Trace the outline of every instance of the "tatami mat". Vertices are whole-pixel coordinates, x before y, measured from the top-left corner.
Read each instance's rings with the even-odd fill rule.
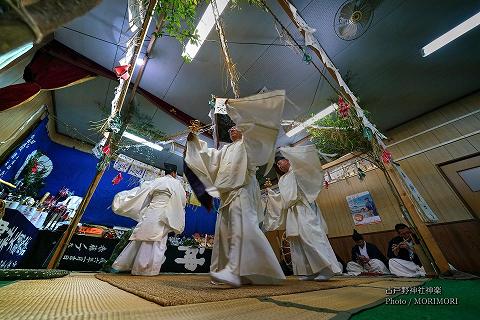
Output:
[[[0,288],[0,319],[48,319],[56,317],[89,314],[94,314],[100,311],[106,312],[111,311],[121,312],[126,311],[130,312],[152,310],[160,308],[159,306],[146,300],[114,287],[91,276],[70,276],[62,278],[43,280],[29,280],[19,281],[4,287]]]
[[[107,320],[128,319],[190,320],[194,319],[207,320],[216,319],[247,320],[259,318],[263,320],[340,319],[344,319],[360,309],[382,301],[385,297],[385,287],[419,285],[421,281],[409,281],[368,278],[370,279],[339,279],[319,284],[323,290],[283,295],[273,295],[254,298],[240,298],[223,301],[209,302],[164,307],[122,290],[96,278],[91,274],[78,273],[62,278],[43,280],[31,280],[19,281],[0,288],[0,319],[103,319]],[[212,289],[220,294],[235,294],[244,289]],[[181,281],[193,283],[198,280],[199,275],[184,275]],[[188,291],[183,293],[194,297],[206,293],[202,291]],[[309,282],[301,282],[308,286],[316,284]],[[283,291],[273,291],[278,294]],[[202,282],[201,286],[208,285]]]
[[[285,280],[281,285],[269,286],[250,285],[239,288],[232,288],[228,286],[218,285],[211,285],[209,275],[190,275],[182,274],[170,275],[164,274],[152,277],[124,275],[98,274],[97,278],[107,282],[119,288],[135,294],[141,297],[164,306],[168,306],[209,302],[256,297],[265,297],[328,289],[349,286],[355,286],[361,284],[366,284],[377,281],[379,279],[370,279],[356,278],[352,277],[339,279],[333,278],[331,280],[323,282],[309,281],[300,281],[296,277]]]

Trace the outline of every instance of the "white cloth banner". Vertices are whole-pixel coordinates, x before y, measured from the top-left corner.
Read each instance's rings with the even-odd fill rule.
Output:
[[[145,164],[139,161],[135,160],[133,160],[133,161],[128,172],[128,174],[132,175],[139,178],[143,178],[144,175],[146,171],[145,166]]]
[[[133,161],[133,159],[129,157],[122,154],[119,154],[113,166],[115,170],[119,171],[120,172],[127,172],[130,167],[130,166]]]
[[[216,98],[215,100],[215,104],[214,113],[217,114],[227,114],[227,111],[225,103],[227,99],[223,98]]]
[[[397,171],[405,184],[408,188],[417,208],[423,221],[429,223],[438,222],[438,217],[429,206],[425,200],[418,191],[412,182],[400,166],[394,163],[393,166]]]

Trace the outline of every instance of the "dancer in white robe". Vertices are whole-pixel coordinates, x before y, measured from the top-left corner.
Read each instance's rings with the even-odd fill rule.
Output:
[[[323,218],[318,207],[316,206],[315,201],[323,185],[323,173],[315,146],[310,146],[288,147],[280,149],[283,156],[276,157],[276,165],[283,174],[278,182],[280,198],[270,193],[269,201],[276,202],[281,201],[281,206],[275,206],[283,209],[279,212],[266,212],[267,218],[264,223],[265,228],[272,230],[279,229],[286,229],[286,235],[290,245],[294,275],[301,275],[300,280],[327,280],[337,273],[343,272],[326,235],[325,228],[321,226]]]
[[[257,167],[268,163],[273,164],[275,152],[274,148],[284,104],[285,91],[275,91],[246,98],[228,100],[226,104],[228,114],[236,124],[229,132],[232,143],[225,146],[220,150],[210,148],[194,134],[188,135],[185,162],[207,188],[210,195],[221,198],[221,204],[217,218],[211,266],[211,277],[215,281],[238,287],[245,283],[266,284],[274,284],[285,278],[281,268],[272,248],[259,226],[259,218],[261,207],[259,185],[255,175]]]
[[[138,215],[137,221],[139,221],[130,238],[130,242],[120,254],[112,265],[113,269],[119,271],[130,271],[134,275],[154,276],[159,274],[161,267],[165,260],[165,252],[167,248],[168,232],[182,233],[185,225],[185,216],[186,194],[181,182],[176,179],[176,166],[166,164],[166,176],[146,182],[139,187],[129,191],[121,193],[116,196],[112,205],[113,212],[123,215],[127,215],[133,218]]]

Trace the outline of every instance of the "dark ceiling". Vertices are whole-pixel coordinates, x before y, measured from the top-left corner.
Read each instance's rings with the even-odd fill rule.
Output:
[[[334,17],[344,0],[298,0],[293,2],[309,25],[317,30],[315,36],[343,75],[349,73],[351,89],[360,99],[360,105],[370,112],[372,121],[382,130],[389,129],[451,101],[480,89],[480,27],[476,28],[434,53],[424,58],[420,56],[420,49],[435,38],[480,11],[480,2],[471,0],[427,1],[374,0],[370,2],[375,9],[372,23],[367,31],[356,40],[346,41],[339,38],[334,31]],[[329,104],[328,99],[334,96],[334,92],[313,66],[302,61],[302,55],[297,54],[279,38],[272,15],[258,8],[249,6],[239,9],[227,9],[223,15],[230,52],[241,75],[240,88],[242,96],[254,94],[265,86],[269,89],[285,89],[293,104],[287,103],[283,119],[296,119],[319,111]],[[181,45],[166,35],[157,42],[141,83],[141,87],[195,118],[207,123],[210,95],[231,96],[216,35],[213,30],[192,63],[184,63],[181,57]],[[100,5],[86,15],[75,20],[55,33],[55,39],[108,69],[116,65],[123,54],[122,48],[127,40],[126,0],[104,0]],[[90,121],[101,119],[98,104],[110,104],[115,81],[102,78],[73,87],[55,91],[56,112],[60,120],[79,129],[76,134],[62,125],[58,126],[61,133],[78,137],[89,136],[95,141],[97,137],[88,130]],[[156,126],[169,134],[185,129],[185,126],[144,99],[138,98],[142,111],[151,117]],[[267,0],[268,5],[299,42],[303,40],[275,0]],[[284,136],[278,139],[282,143],[294,142]]]

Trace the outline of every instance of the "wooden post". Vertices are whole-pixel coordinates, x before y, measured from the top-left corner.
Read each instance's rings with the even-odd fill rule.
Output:
[[[398,176],[391,164],[386,171],[387,174],[391,180],[411,218],[411,222],[419,234],[431,255],[434,261],[433,261],[441,274],[447,273],[449,270],[448,262],[442,252],[432,234],[421,218],[402,181]]]
[[[58,243],[52,255],[47,267],[49,269],[53,269],[57,267],[72,237],[75,232],[76,228],[82,217],[105,171],[105,167],[97,172],[71,222]],[[137,59],[148,31],[150,23],[152,19],[154,10],[158,0],[151,0],[147,9],[139,38],[139,42],[134,51],[130,73],[132,76],[135,66],[136,59]],[[131,78],[131,77],[124,83],[119,101],[116,107],[118,113],[120,113],[128,90]],[[134,88],[131,93],[130,103],[135,95],[135,91],[141,79],[141,75],[143,75],[143,70],[138,74]],[[110,131],[107,135],[107,143],[108,145],[112,139],[113,135]],[[155,41],[157,37],[152,37],[151,41]],[[150,51],[153,45],[149,45]],[[145,68],[145,64],[141,67]],[[130,104],[126,107],[130,107],[131,103]],[[113,153],[114,149],[110,152]]]
[[[411,218],[411,222],[419,234],[431,255],[440,273],[447,273],[449,270],[448,262],[439,247],[436,241],[428,228],[422,220],[421,221],[420,215],[408,194],[406,187],[391,166],[386,171],[393,183],[395,188],[400,196]],[[309,46],[322,62],[329,73],[335,81],[339,84],[341,79],[338,78],[333,65],[333,62],[330,64],[325,61],[318,49],[312,46]],[[300,27],[290,9],[290,3],[286,0],[277,0],[277,1],[290,19],[300,31],[303,36],[305,36],[305,32]],[[339,87],[344,96],[352,103],[351,99],[343,87]]]

